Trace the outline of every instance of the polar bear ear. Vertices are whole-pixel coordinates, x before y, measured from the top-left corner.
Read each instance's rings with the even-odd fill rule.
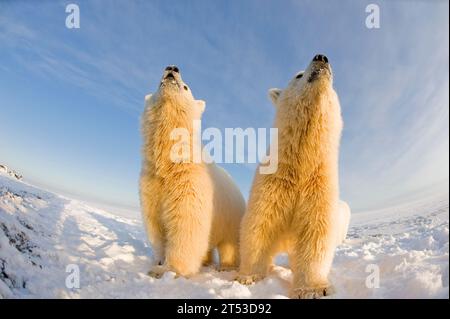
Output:
[[[195,102],[199,111],[200,111],[200,115],[201,114],[204,112],[206,104],[206,102],[202,100],[196,100]]]
[[[270,98],[273,104],[276,105],[276,101],[277,101],[282,91],[281,89],[275,88],[270,88],[268,92]]]

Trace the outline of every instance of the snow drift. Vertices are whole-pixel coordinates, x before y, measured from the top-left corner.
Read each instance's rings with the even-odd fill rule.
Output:
[[[201,273],[190,279],[178,278],[172,273],[166,273],[160,280],[147,276],[152,260],[151,253],[141,221],[122,217],[40,189],[20,181],[7,174],[0,174],[0,297],[7,298],[287,298],[292,273],[286,268],[287,258],[283,254],[277,258],[277,266],[266,279],[251,286],[244,286],[234,281],[235,272],[218,272],[212,267],[202,269]],[[337,250],[331,275],[331,280],[337,292],[328,298],[449,298],[449,203],[447,195],[425,199],[409,204],[384,210],[353,215],[348,238]],[[80,288],[70,288],[66,286],[68,265],[76,265],[80,272]],[[376,274],[379,280],[369,281]]]

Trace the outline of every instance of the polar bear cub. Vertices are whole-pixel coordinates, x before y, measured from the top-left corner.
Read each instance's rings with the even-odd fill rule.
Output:
[[[274,174],[264,175],[257,171],[253,182],[247,210],[241,225],[241,257],[239,282],[248,284],[265,276],[270,268],[274,256],[281,251],[287,251],[289,258],[289,263],[294,275],[291,296],[298,298],[317,298],[330,293],[330,285],[327,278],[332,264],[335,248],[346,236],[350,215],[350,210],[347,204],[339,200],[338,169],[338,153],[342,127],[341,113],[338,97],[332,86],[332,70],[327,58],[322,55],[316,55],[306,71],[296,74],[285,90],[271,89],[269,94],[276,108],[275,126],[278,130],[278,169]]]
[[[215,165],[193,160],[196,144],[202,142],[195,138],[196,132],[192,121],[200,119],[205,107],[205,102],[194,99],[190,89],[183,81],[178,66],[168,66],[165,70],[156,94],[146,96],[146,104],[141,123],[143,142],[142,154],[143,158],[140,182],[140,194],[142,215],[153,250],[155,264],[149,274],[159,278],[164,272],[169,270],[183,276],[188,276],[197,273],[202,265],[212,262],[214,248],[218,250],[221,269],[237,267],[239,254],[238,246],[240,221],[245,211],[245,202],[239,190],[230,177],[223,169]],[[188,155],[177,156],[177,151],[174,147],[177,142]],[[187,133],[182,141],[175,140],[177,129]]]

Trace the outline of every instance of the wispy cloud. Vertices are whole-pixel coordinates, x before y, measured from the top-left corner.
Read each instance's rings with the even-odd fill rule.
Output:
[[[203,120],[203,127],[271,127],[275,111],[267,97],[267,90],[272,87],[283,87],[296,72],[306,66],[313,55],[320,52],[328,55],[334,68],[335,85],[341,100],[345,124],[341,150],[341,195],[357,209],[381,206],[390,198],[448,179],[448,116],[449,93],[448,88],[448,2],[416,2],[412,7],[401,1],[379,1],[382,17],[380,30],[369,30],[364,26],[366,2],[344,1],[325,3],[314,1],[287,1],[282,5],[275,1],[253,1],[226,3],[207,1],[178,2],[175,6],[162,1],[107,1],[79,1],[81,12],[81,30],[69,30],[64,27],[65,2],[43,2],[39,11],[32,2],[0,2],[0,58],[14,63],[0,63],[3,74],[17,74],[26,78],[31,75],[64,84],[62,90],[75,90],[91,96],[87,101],[94,107],[98,101],[111,106],[111,113],[124,112],[137,119],[143,106],[143,95],[155,90],[165,64],[178,64],[197,98],[206,100],[206,111]],[[248,193],[255,165],[227,165],[244,192]],[[102,149],[99,145],[98,153],[82,160],[101,168]],[[136,140],[138,120],[130,131],[121,131],[124,140]],[[132,148],[122,143],[115,156],[123,153],[139,155],[134,143]],[[116,183],[117,194],[124,189],[135,189],[135,181],[130,179],[123,185]],[[130,169],[136,177],[139,167],[130,155],[129,163],[116,165],[133,165]],[[121,127],[124,123],[117,119],[107,125]],[[121,172],[111,172],[115,180],[122,180]],[[111,194],[112,183],[106,182],[97,188],[107,187]]]
[[[346,126],[344,134],[342,161],[342,175],[343,193],[351,199],[358,208],[373,205],[383,206],[383,201],[395,196],[429,186],[440,181],[448,180],[448,94],[448,28],[442,28],[443,21],[448,20],[448,16],[437,11],[427,12],[428,6],[421,4],[414,10],[405,11],[398,7],[388,8],[384,7],[385,17],[385,28],[394,20],[400,25],[395,29],[389,29],[389,35],[376,40],[377,47],[359,48],[359,54],[363,57],[360,61],[359,68],[351,66],[353,59],[350,60],[344,81],[352,92],[344,97],[343,104]],[[424,17],[425,13],[429,22],[425,24],[419,23]],[[352,80],[356,73],[357,81]],[[383,50],[388,54],[379,54]]]

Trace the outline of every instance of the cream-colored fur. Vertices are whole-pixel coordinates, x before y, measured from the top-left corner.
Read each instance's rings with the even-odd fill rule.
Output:
[[[294,274],[291,296],[302,298],[316,298],[330,293],[330,285],[327,278],[332,264],[335,248],[346,236],[350,212],[347,204],[339,201],[338,172],[338,152],[342,126],[342,122],[338,98],[332,86],[331,66],[323,61],[313,61],[305,72],[293,78],[285,90],[271,89],[269,94],[276,107],[275,127],[279,129],[279,158],[278,169],[274,174],[266,175],[260,174],[258,169],[255,176],[246,213],[241,224],[241,241],[240,252],[241,258],[239,282],[248,284],[265,276],[269,270],[273,259],[276,254],[283,251],[288,253],[290,266]]]
[[[170,156],[172,147],[177,141],[169,138],[174,128],[185,128],[189,133],[190,141],[188,146],[192,155],[194,150],[194,132],[193,119],[200,119],[204,106],[204,102],[195,100],[186,84],[182,80],[178,71],[165,70],[158,92],[146,97],[146,106],[142,117],[143,151],[143,158],[140,182],[140,194],[143,218],[154,253],[155,264],[149,273],[157,278],[169,269],[179,275],[188,276],[198,272],[202,264],[212,263],[213,250],[217,248],[220,259],[220,268],[225,269],[238,266],[239,223],[245,210],[245,202],[240,192],[226,172],[215,164],[195,163],[191,155],[185,163],[172,160]],[[174,77],[167,77],[170,72]]]

